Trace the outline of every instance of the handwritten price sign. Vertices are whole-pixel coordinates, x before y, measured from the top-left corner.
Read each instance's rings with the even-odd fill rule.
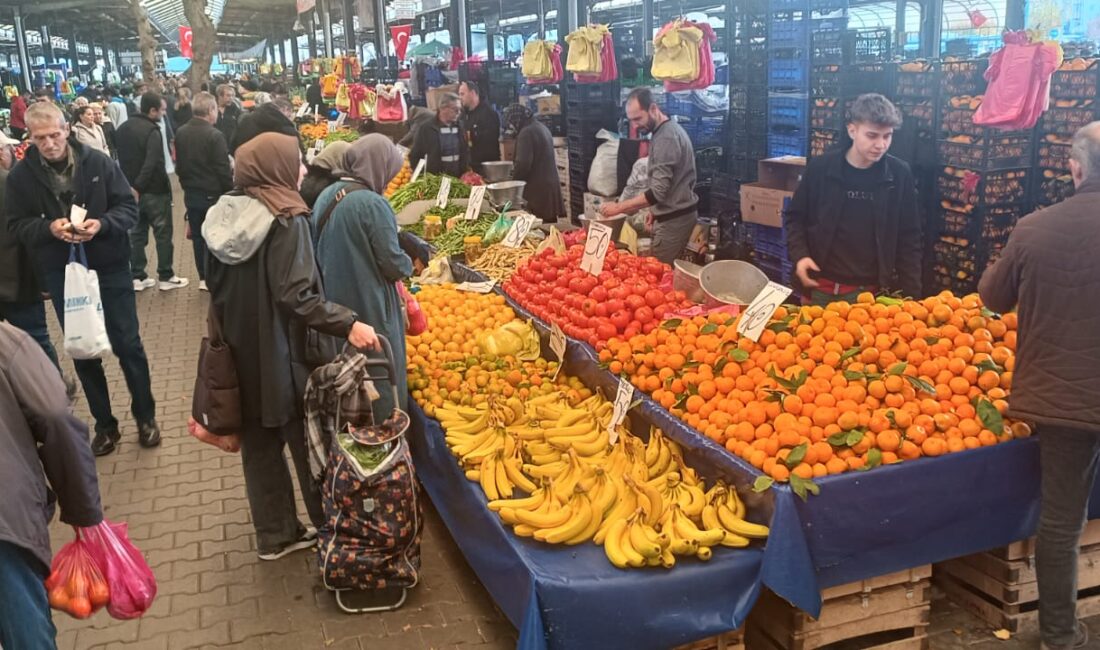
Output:
[[[611,241],[612,229],[608,226],[594,222],[589,224],[584,253],[581,263],[581,269],[597,277],[602,271],[606,254]]]
[[[471,189],[471,193],[465,214],[465,220],[475,220],[479,217],[484,199],[486,190],[485,185],[475,186]]]
[[[436,200],[436,207],[441,208],[445,208],[448,200],[451,187],[451,181],[450,177],[444,177],[441,182],[440,188]]]
[[[421,158],[416,167],[410,179],[410,183],[417,181],[420,176],[424,171],[426,166],[426,158]]]
[[[618,387],[614,403],[612,416],[609,422],[608,429],[611,445],[618,441],[618,433],[617,428],[623,421],[630,407],[634,392],[634,388],[630,381],[621,377]]]
[[[787,297],[792,293],[792,289],[774,282],[769,282],[767,286],[755,297],[740,319],[737,329],[739,334],[752,340],[757,341],[774,313]]]
[[[534,226],[537,221],[537,217],[527,213],[520,213],[515,219],[505,238],[502,243],[505,247],[518,248],[522,245],[530,230]]]

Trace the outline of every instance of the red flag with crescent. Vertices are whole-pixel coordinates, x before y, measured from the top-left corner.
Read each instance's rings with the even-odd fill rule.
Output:
[[[190,27],[179,26],[179,47],[182,57],[189,59],[193,57],[192,42],[193,35]]]
[[[400,61],[404,61],[412,31],[412,23],[407,25],[395,26],[390,27],[391,34],[394,44],[395,53]]]

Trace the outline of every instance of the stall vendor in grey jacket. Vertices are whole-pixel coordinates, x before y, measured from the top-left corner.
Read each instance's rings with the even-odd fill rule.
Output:
[[[83,528],[101,523],[103,517],[93,454],[88,444],[88,428],[72,414],[64,382],[50,359],[28,334],[6,323],[0,323],[0,475],[4,480],[5,496],[0,502],[0,647],[34,649],[55,648],[55,633],[44,583],[50,568],[51,551],[48,527],[56,505],[60,505],[62,522]]]
[[[642,194],[623,202],[604,203],[599,210],[603,216],[610,217],[650,207],[651,223],[653,230],[651,254],[663,262],[670,264],[679,257],[688,242],[697,222],[697,197],[694,191],[696,175],[693,145],[681,126],[669,118],[654,101],[649,88],[637,88],[627,97],[626,114],[632,125],[639,130],[652,134],[648,157],[648,190]]]

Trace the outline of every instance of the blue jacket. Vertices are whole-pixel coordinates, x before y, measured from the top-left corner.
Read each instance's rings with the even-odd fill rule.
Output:
[[[85,207],[89,218],[100,219],[101,231],[92,239],[84,244],[90,268],[101,273],[129,271],[130,255],[129,232],[137,222],[138,208],[130,187],[118,165],[107,155],[71,142],[75,161],[72,203]],[[8,175],[4,208],[9,232],[15,235],[30,253],[42,273],[62,273],[69,259],[70,245],[56,238],[50,233],[49,225],[53,220],[69,216],[69,205],[52,192],[48,176],[36,146],[28,149],[24,160],[18,163]]]

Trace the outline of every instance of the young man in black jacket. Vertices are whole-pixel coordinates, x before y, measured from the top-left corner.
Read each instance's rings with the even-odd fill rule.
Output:
[[[27,123],[33,147],[29,148],[24,159],[9,172],[4,209],[9,229],[30,252],[50,294],[59,320],[64,328],[64,273],[74,243],[83,244],[89,268],[98,274],[104,318],[113,353],[117,356],[132,398],[131,410],[138,424],[140,445],[151,448],[160,442],[147,358],[142,344],[130,271],[130,231],[136,222],[138,209],[130,187],[116,163],[104,154],[68,141],[69,127],[62,112],[53,104],[41,103],[28,108]],[[73,360],[96,424],[92,450],[97,456],[113,452],[120,435],[117,421],[112,412],[109,391],[101,359]],[[78,226],[69,220],[74,205],[85,208],[88,217]]]
[[[899,290],[909,297],[921,297],[921,271],[922,237],[913,177],[907,163],[887,154],[894,130],[901,125],[902,118],[897,108],[880,94],[868,94],[858,97],[851,107],[847,130],[852,143],[847,149],[835,149],[810,161],[801,182],[784,214],[784,224],[789,255],[795,266],[795,281],[803,289],[803,302],[821,304],[839,300],[853,301],[863,291]]]
[[[175,276],[173,269],[174,252],[172,210],[172,190],[166,166],[165,147],[160,121],[164,105],[163,99],[158,93],[148,92],[141,96],[141,113],[130,118],[116,131],[115,140],[121,169],[132,187],[139,206],[138,222],[131,232],[131,268],[134,291],[141,291],[159,284],[146,274],[147,259],[146,250],[150,228],[153,232],[157,254],[157,273],[161,292],[188,286],[189,280]]]
[[[470,154],[470,165],[476,173],[482,173],[481,163],[500,160],[500,148],[499,143],[501,131],[500,119],[495,110],[487,103],[483,101],[477,84],[465,81],[459,84],[459,97],[464,110],[463,123]]]

